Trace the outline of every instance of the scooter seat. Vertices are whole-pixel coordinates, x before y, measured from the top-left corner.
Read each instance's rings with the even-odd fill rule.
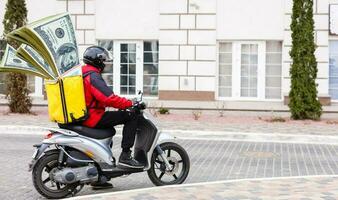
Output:
[[[59,127],[65,129],[73,131],[81,135],[92,138],[97,139],[103,139],[111,137],[115,135],[116,131],[113,127],[113,129],[97,129],[86,127],[81,125],[67,124],[58,124]]]

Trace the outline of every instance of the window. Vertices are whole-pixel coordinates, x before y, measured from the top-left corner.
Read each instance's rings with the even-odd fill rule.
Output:
[[[232,43],[222,43],[220,44],[219,53],[219,95],[222,97],[231,97],[232,95]]]
[[[113,72],[114,72],[113,68],[113,64],[109,65],[107,65],[104,70],[102,74],[102,76],[106,83],[112,90],[114,89]],[[98,43],[98,45],[108,50],[112,57],[113,53],[113,41],[111,40],[99,40]]]
[[[338,100],[338,41],[330,41],[329,46],[329,94],[333,100]]]
[[[134,43],[121,43],[120,46],[120,93],[126,95],[132,95],[136,94],[136,44]]]
[[[138,41],[126,40],[128,41],[118,40],[114,41],[110,40],[99,40],[98,45],[107,49],[114,57],[114,65],[106,67],[102,75],[108,86],[110,86],[116,94],[124,95],[132,98],[139,90],[143,90],[145,96],[158,96],[158,53],[159,49],[158,41]]]
[[[223,42],[219,43],[219,66],[218,93],[220,98],[228,98],[256,100],[265,99],[281,99],[281,87],[282,65],[282,41],[234,41],[232,42]]]
[[[257,97],[257,80],[258,58],[258,44],[241,44],[241,93],[241,97]]]
[[[157,96],[158,94],[158,42],[156,41],[145,41],[143,47],[143,91],[145,95],[150,96]]]
[[[282,65],[282,42],[278,41],[267,41],[266,44],[266,65],[265,72],[266,76],[265,85],[265,98],[268,99],[281,99],[281,87]]]
[[[27,87],[29,91],[29,93],[35,93],[35,78],[37,78],[33,75],[27,75]]]
[[[5,94],[6,90],[5,85],[5,73],[0,73],[0,94]],[[5,40],[0,40],[0,61],[1,61],[4,54],[4,51],[6,47],[6,43]]]

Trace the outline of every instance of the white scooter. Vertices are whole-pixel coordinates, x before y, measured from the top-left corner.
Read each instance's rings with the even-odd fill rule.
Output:
[[[32,177],[34,186],[39,193],[47,198],[63,198],[71,195],[73,196],[81,190],[85,184],[90,184],[96,182],[105,182],[113,178],[125,175],[147,171],[150,180],[157,186],[183,183],[186,179],[188,175],[190,167],[190,161],[187,152],[179,145],[175,142],[175,138],[159,130],[158,125],[152,115],[143,111],[146,108],[142,102],[142,93],[141,98],[129,111],[136,112],[139,116],[139,120],[134,148],[134,156],[136,160],[142,163],[145,167],[141,169],[123,168],[116,164],[115,159],[111,151],[112,143],[112,138],[115,134],[115,130],[107,129],[94,129],[77,125],[62,125],[57,129],[50,128],[48,133],[45,137],[41,144],[35,145],[36,149],[29,167],[32,172]]]

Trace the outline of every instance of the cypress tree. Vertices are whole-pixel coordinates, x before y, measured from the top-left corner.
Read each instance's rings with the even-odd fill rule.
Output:
[[[314,31],[313,8],[313,0],[293,0],[292,19],[291,25],[292,37],[292,47],[290,53],[292,61],[290,72],[291,78],[291,89],[289,95],[290,101],[288,106],[289,106],[291,113],[291,117],[294,119],[310,119],[317,120],[321,118],[322,108],[317,96],[317,85],[315,81],[317,77],[317,64],[315,56],[315,52],[316,46],[314,40]]]
[[[29,95],[29,91],[27,85],[27,75],[20,73],[8,73],[6,77],[6,96],[9,102],[9,107],[11,112],[18,113],[29,113],[32,105],[32,101]],[[4,36],[10,32],[16,29],[25,25],[27,21],[27,12],[25,0],[8,0],[6,6],[6,10],[3,21],[4,31]],[[11,40],[6,41],[16,49],[20,44],[15,41]]]

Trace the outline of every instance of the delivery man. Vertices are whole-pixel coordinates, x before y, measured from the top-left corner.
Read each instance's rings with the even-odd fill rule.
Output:
[[[125,110],[133,105],[132,101],[114,94],[112,90],[107,85],[103,79],[101,74],[105,67],[109,62],[112,63],[107,50],[98,46],[91,46],[84,51],[83,62],[86,64],[82,67],[82,71],[84,78],[84,84],[86,105],[89,115],[89,116],[83,123],[84,126],[95,128],[112,128],[117,125],[124,124],[121,147],[122,147],[122,152],[119,158],[119,165],[131,168],[141,168],[145,167],[131,156],[131,149],[134,144],[137,125],[137,116],[134,112],[130,112]],[[118,111],[105,111],[105,107],[111,107],[118,108]]]

